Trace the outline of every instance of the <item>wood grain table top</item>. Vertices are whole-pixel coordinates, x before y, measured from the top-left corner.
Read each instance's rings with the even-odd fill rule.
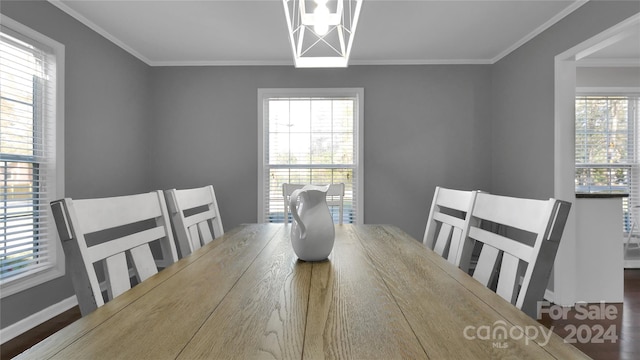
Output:
[[[588,357],[457,268],[396,227],[387,225],[336,225],[336,239],[333,251],[326,262],[304,262],[297,259],[290,244],[289,225],[275,224],[249,224],[234,229],[43,341],[21,355],[21,359],[321,359],[484,359],[497,358],[538,359],[572,359]]]

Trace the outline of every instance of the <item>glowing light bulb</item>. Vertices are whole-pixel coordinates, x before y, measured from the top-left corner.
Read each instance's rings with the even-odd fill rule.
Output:
[[[328,32],[329,28],[328,20],[329,16],[329,10],[327,6],[327,0],[316,0],[317,5],[314,11],[315,22],[314,25],[314,31],[317,35],[322,36]]]

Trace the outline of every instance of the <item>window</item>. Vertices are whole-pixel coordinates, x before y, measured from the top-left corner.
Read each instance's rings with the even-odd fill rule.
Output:
[[[64,274],[64,259],[50,212],[49,202],[63,195],[62,137],[63,121],[63,78],[64,46],[2,15],[2,25],[0,29],[0,165],[2,169],[0,176],[1,187],[0,212],[0,284],[3,297],[15,293]]]
[[[623,205],[624,218],[623,223],[624,229],[627,233],[630,229],[631,209],[636,205],[640,205],[640,199],[637,186],[639,175],[637,140],[639,109],[638,105],[639,97],[626,95],[588,95],[576,97],[575,138],[576,178],[575,176],[576,192],[583,193],[618,193],[629,194],[629,198],[624,198]]]
[[[313,184],[345,183],[345,189],[343,223],[363,223],[362,201],[363,181],[362,139],[363,129],[363,89],[262,89],[258,90],[259,116],[259,208],[258,218],[260,222],[284,222],[284,201],[282,191],[282,183]],[[337,220],[338,209],[331,209],[335,222]]]

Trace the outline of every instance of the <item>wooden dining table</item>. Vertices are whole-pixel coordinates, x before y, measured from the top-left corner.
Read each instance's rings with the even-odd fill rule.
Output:
[[[41,342],[21,355],[20,359],[367,359],[572,359],[588,357],[543,326],[396,227],[389,225],[336,225],[335,245],[327,261],[305,262],[297,259],[290,242],[290,224],[247,224],[235,228]]]

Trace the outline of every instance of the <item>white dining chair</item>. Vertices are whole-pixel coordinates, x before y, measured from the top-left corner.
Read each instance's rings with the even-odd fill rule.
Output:
[[[635,250],[640,249],[640,228],[639,224],[640,214],[640,206],[634,206],[630,213],[631,227],[627,236],[624,247],[624,255],[626,256],[629,250]]]
[[[468,231],[471,219],[471,213],[478,191],[469,191],[450,189],[442,187],[436,187],[429,214],[423,240],[423,244],[465,271],[469,271],[474,244],[473,240],[465,240]]]
[[[327,205],[331,207],[334,206],[338,207],[338,223],[343,224],[344,201],[345,189],[345,183],[335,183],[330,185],[329,189],[327,192]],[[300,189],[306,185],[300,184],[283,183],[282,188],[282,193],[284,201],[284,223],[288,225],[289,221],[290,212],[289,205],[289,199],[294,190]]]
[[[482,247],[473,276],[478,281],[488,287],[495,283],[496,293],[532,317],[538,317],[538,302],[543,300],[545,292],[567,218],[571,207],[571,203],[555,199],[543,200],[528,199],[494,195],[485,193],[477,193],[471,216],[472,220],[468,233],[468,238],[481,243]],[[490,231],[486,229],[499,229],[499,231]]]
[[[76,294],[81,313],[84,316],[131,288],[131,278],[129,260],[138,282],[142,282],[158,272],[158,267],[151,250],[150,243],[159,241],[164,263],[172,263],[178,260],[163,192],[156,191],[149,193],[116,197],[76,200],[69,198],[54,201],[50,204],[58,233],[64,249],[67,265]],[[106,300],[104,296],[95,266],[101,264],[104,270],[103,284],[106,288]]]
[[[165,191],[167,205],[175,232],[179,250],[182,257],[186,256],[218,237],[224,234],[223,226],[213,185],[209,185],[204,187],[178,190],[174,189]]]

